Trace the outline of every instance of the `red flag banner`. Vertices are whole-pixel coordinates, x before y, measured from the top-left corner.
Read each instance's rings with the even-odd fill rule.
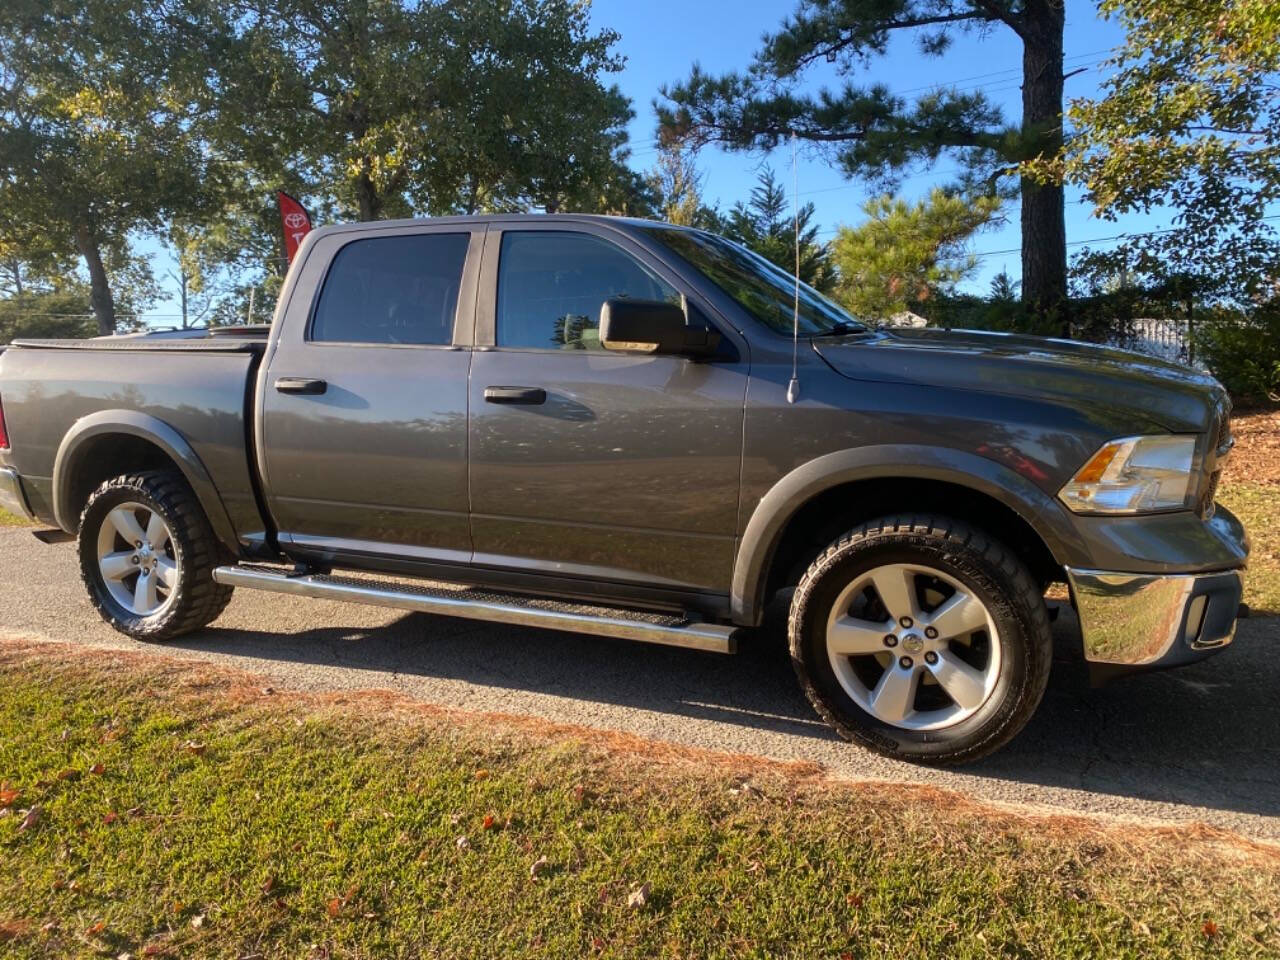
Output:
[[[298,200],[282,191],[278,191],[278,199],[284,236],[287,259],[291,263],[303,239],[312,228],[311,221],[305,209]]]

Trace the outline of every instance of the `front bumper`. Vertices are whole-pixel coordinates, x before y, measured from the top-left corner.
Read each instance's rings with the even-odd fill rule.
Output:
[[[1149,667],[1172,666],[1197,660],[1229,644],[1233,639],[1242,596],[1243,570],[1179,575],[1121,573],[1067,567],[1067,572],[1083,635],[1085,659],[1093,663]]]
[[[18,473],[11,468],[0,467],[0,508],[18,516],[30,522],[35,520],[27,502]]]

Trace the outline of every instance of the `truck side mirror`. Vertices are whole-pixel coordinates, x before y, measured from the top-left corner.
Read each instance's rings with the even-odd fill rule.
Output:
[[[611,298],[602,303],[599,327],[600,342],[605,349],[612,351],[684,356],[695,359],[707,358],[715,354],[721,335],[711,328],[689,325],[683,307],[666,301],[635,300],[627,298]]]

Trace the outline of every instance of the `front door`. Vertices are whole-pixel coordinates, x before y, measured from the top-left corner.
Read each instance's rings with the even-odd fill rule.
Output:
[[[301,554],[329,557],[379,555],[463,563],[470,559],[466,450],[466,414],[470,332],[474,315],[474,280],[484,229],[444,225],[332,234],[320,240],[311,255],[330,260],[316,302],[300,307],[310,314],[286,325],[264,376],[262,454],[268,500],[283,545]],[[465,331],[465,345],[455,343],[455,328]],[[468,255],[473,243],[475,260],[467,271]]]
[[[491,226],[486,243],[478,333],[470,386],[471,521],[476,563],[568,576],[685,590],[723,592],[729,588],[734,552],[748,364],[731,350],[722,361],[697,363],[680,357],[631,355],[603,351],[597,332],[601,304],[609,297],[682,300],[676,281],[622,234],[593,225],[547,224],[548,228]]]

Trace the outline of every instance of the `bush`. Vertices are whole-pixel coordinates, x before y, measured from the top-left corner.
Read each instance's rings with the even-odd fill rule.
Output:
[[[1201,322],[1195,331],[1194,339],[1197,356],[1230,392],[1236,403],[1246,405],[1280,401],[1280,304],[1269,304],[1247,317],[1225,317]]]

